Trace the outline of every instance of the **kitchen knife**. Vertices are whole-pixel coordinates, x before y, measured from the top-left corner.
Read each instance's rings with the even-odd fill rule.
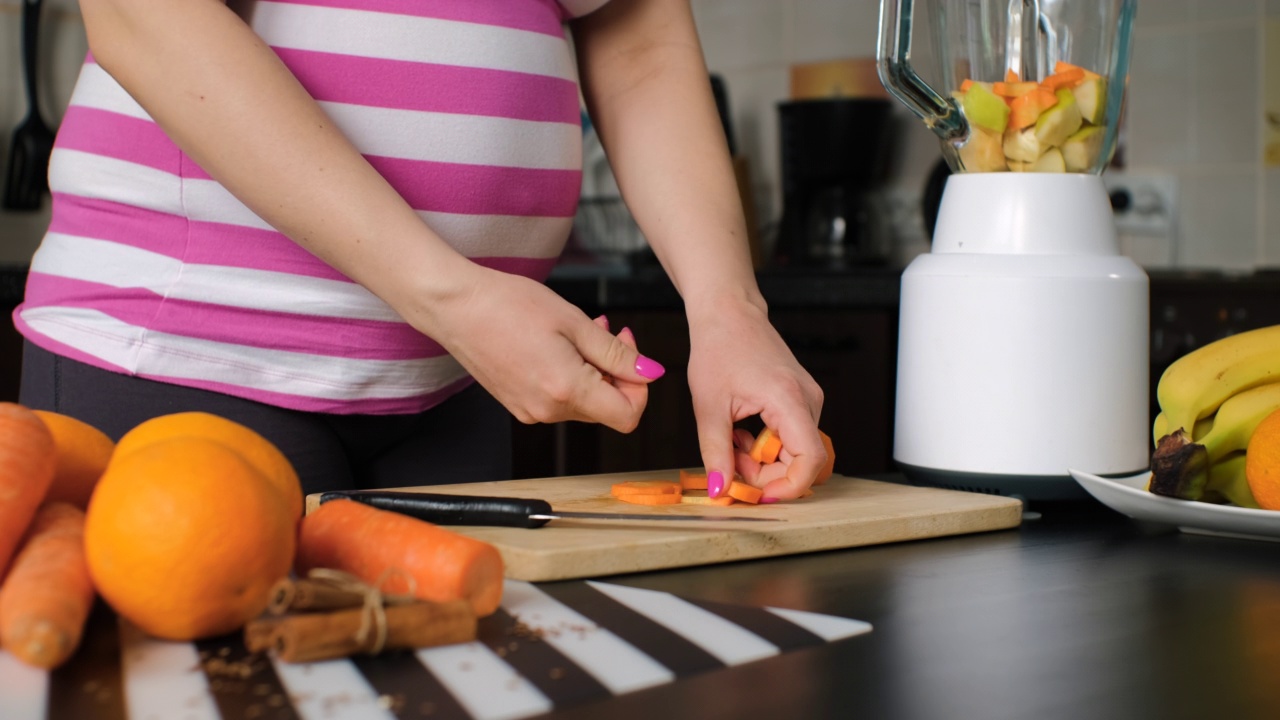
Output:
[[[473,496],[378,490],[327,491],[320,495],[320,504],[335,499],[351,499],[380,509],[393,511],[440,525],[461,525],[539,528],[556,519],[650,521],[708,521],[763,522],[782,521],[778,518],[704,515],[576,512],[557,511],[545,500],[504,497]]]

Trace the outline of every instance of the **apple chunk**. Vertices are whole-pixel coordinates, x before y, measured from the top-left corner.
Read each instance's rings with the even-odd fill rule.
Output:
[[[971,124],[995,133],[1001,133],[1005,130],[1010,112],[1010,107],[1001,96],[995,94],[983,83],[973,83],[964,94],[962,106],[966,118]]]
[[[1079,106],[1071,90],[1063,88],[1056,92],[1058,103],[1040,115],[1035,124],[1035,133],[1043,147],[1057,147],[1062,145],[1066,138],[1078,130],[1083,120]]]
[[[960,146],[958,153],[965,172],[997,172],[1007,170],[1007,163],[1002,148],[1001,135],[978,127],[973,127],[969,136],[964,145]]]

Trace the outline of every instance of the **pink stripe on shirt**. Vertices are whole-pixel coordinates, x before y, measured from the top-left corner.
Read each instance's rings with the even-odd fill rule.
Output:
[[[277,2],[312,6],[360,10],[483,24],[558,36],[563,36],[560,8],[554,0],[273,0]]]
[[[53,193],[55,211],[49,228],[51,232],[110,241],[192,263],[272,271],[326,279],[349,281],[347,277],[277,231],[214,222],[196,221],[183,217],[100,199],[88,198],[62,193]]]
[[[130,162],[173,173],[178,171],[182,153],[163,131],[152,121],[94,108],[71,105],[67,109],[57,135],[56,147],[80,151]]]
[[[368,160],[401,194],[414,209],[464,214],[490,214],[553,217],[572,217],[575,213],[581,182],[581,170],[535,169],[422,161],[370,156]],[[493,188],[500,188],[501,192],[494,196]]]
[[[281,48],[275,48],[276,53],[316,100],[398,109],[565,123],[576,125],[580,122],[577,85],[569,80],[539,75],[480,68],[419,63]]]
[[[311,353],[336,357],[378,360],[410,360],[437,357],[447,354],[441,346],[406,323],[344,318],[340,319],[299,313],[274,312],[169,298],[145,288],[118,288],[91,282],[33,273],[36,278],[26,296],[27,308],[34,308],[54,304],[58,306],[95,309],[124,323],[182,337],[190,337],[245,346]]]

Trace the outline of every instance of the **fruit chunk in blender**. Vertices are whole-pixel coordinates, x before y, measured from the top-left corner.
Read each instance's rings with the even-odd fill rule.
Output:
[[[1100,75],[1069,63],[1058,62],[1052,75],[1039,82],[1021,81],[1012,73],[1008,73],[1004,82],[989,83],[966,80],[956,97],[966,117],[975,128],[959,152],[963,169],[968,172],[1021,171],[1046,172],[1091,172],[1102,150],[1107,80]],[[996,140],[1001,157],[996,157],[991,133],[1001,134]]]

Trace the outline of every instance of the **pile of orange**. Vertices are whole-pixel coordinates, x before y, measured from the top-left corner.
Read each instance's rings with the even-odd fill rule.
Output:
[[[288,575],[296,547],[296,530],[303,502],[299,480],[288,460],[274,445],[249,428],[213,414],[190,412],[159,417],[140,424],[121,438],[89,501],[85,529],[85,544],[90,573],[99,592],[118,613],[154,637],[186,640],[233,632],[265,609],[272,584]]]

